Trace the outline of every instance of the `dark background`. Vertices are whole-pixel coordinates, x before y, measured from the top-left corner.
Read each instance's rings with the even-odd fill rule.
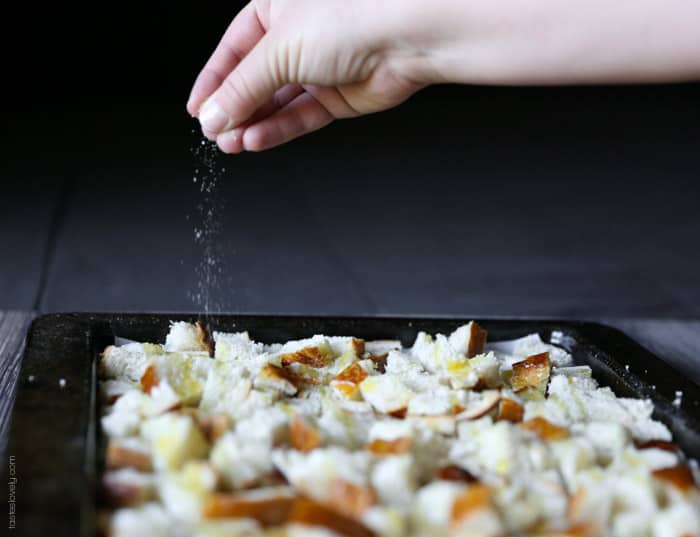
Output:
[[[222,176],[213,206],[221,216],[221,233],[213,248],[218,280],[202,290],[198,274],[204,247],[193,238],[201,203],[207,203],[192,178],[201,165],[191,151],[202,141],[184,107],[191,83],[240,4],[149,2],[28,5],[5,21],[4,106],[0,168],[0,309],[81,310],[199,310],[203,305],[195,296],[209,290],[213,309],[256,312],[387,313],[593,317],[691,317],[700,315],[700,94],[698,85],[570,88],[437,87],[424,91],[403,106],[383,114],[334,124],[321,132],[267,153],[219,157]]]

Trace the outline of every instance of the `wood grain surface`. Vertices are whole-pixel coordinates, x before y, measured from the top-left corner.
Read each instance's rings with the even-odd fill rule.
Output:
[[[6,445],[7,433],[12,406],[14,399],[15,386],[21,363],[21,358],[24,348],[25,336],[34,314],[26,312],[0,312],[0,453],[3,453]]]

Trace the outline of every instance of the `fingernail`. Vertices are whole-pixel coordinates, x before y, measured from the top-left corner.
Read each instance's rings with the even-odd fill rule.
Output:
[[[217,134],[209,131],[203,128],[202,133],[206,139],[207,138],[210,141],[215,141],[217,138]]]
[[[199,120],[203,129],[210,132],[217,133],[228,130],[233,125],[233,121],[218,104],[210,97],[202,106],[199,113]]]

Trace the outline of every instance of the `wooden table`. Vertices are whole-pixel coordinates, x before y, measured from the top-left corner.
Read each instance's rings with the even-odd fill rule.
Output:
[[[611,319],[602,319],[601,321],[618,328],[664,359],[672,366],[684,373],[696,382],[700,384],[700,320]],[[35,314],[30,312],[0,312],[0,454],[4,451],[14,395],[14,390],[21,363],[21,358],[24,347],[25,334]]]

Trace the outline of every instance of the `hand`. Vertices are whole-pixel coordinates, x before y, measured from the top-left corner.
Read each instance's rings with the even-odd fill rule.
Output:
[[[424,85],[416,74],[420,53],[404,43],[400,50],[390,38],[387,23],[388,12],[379,13],[382,0],[252,0],[235,18],[195,83],[187,106],[190,113],[199,117],[204,134],[226,152],[257,151],[269,148],[325,126],[335,119],[352,117],[388,109],[402,102]]]
[[[504,84],[562,84],[656,82],[700,79],[700,41],[696,22],[700,16],[700,0],[569,0],[313,0],[253,0],[236,17],[196,81],[188,103],[188,111],[199,119],[205,134],[228,153],[269,148],[325,126],[332,120],[380,111],[399,104],[427,84],[441,82]]]

